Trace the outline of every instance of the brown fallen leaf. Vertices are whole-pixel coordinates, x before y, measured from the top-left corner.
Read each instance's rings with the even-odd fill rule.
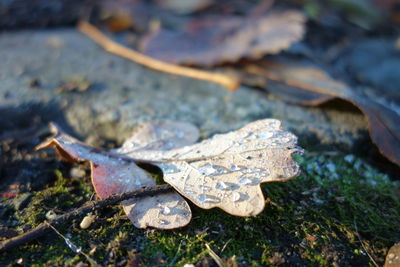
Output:
[[[305,17],[301,12],[295,11],[289,11],[279,12],[275,11],[266,16],[253,18],[246,17],[228,16],[220,18],[198,19],[189,23],[183,31],[174,31],[163,29],[144,38],[141,43],[141,50],[146,54],[152,57],[175,64],[187,64],[203,66],[207,66],[219,64],[227,62],[235,62],[242,58],[258,59],[267,54],[275,54],[288,48],[291,44],[300,40],[303,36],[305,29]]]
[[[340,81],[334,79],[326,72],[317,66],[303,63],[286,61],[282,62],[274,61],[265,61],[260,64],[250,64],[245,67],[247,75],[250,74],[265,78],[264,86],[269,90],[287,100],[298,104],[315,106],[337,98],[350,102],[360,109],[367,118],[369,123],[369,130],[372,141],[376,144],[382,154],[396,164],[400,166],[400,127],[398,123],[400,120],[400,116],[388,107],[356,93],[346,84]],[[250,81],[252,77],[246,77],[243,82]]]
[[[156,184],[153,178],[135,164],[133,160],[122,155],[115,154],[88,146],[82,143],[70,136],[64,133],[53,124],[52,129],[56,136],[38,146],[39,149],[51,146],[55,146],[61,157],[68,161],[91,161],[92,181],[93,185],[97,194],[101,198],[105,198],[114,194],[119,194],[148,186],[154,186]],[[134,225],[139,228],[153,227],[161,229],[170,229],[182,227],[188,224],[191,218],[191,211],[186,201],[178,193],[173,192],[169,193],[165,193],[152,197],[146,197],[139,199],[133,199],[125,201],[121,203],[127,215]]]
[[[128,139],[120,149],[108,152],[89,147],[67,135],[59,131],[57,135],[38,148],[54,145],[63,157],[68,160],[88,160],[92,162],[92,181],[96,190],[100,197],[123,192],[150,184],[149,177],[133,162],[144,162],[154,164],[161,168],[164,174],[164,180],[200,207],[207,209],[218,207],[233,215],[242,216],[254,216],[261,212],[265,205],[265,201],[259,183],[277,181],[284,181],[295,177],[300,173],[299,166],[290,156],[294,153],[300,153],[302,150],[296,146],[297,138],[292,134],[281,129],[280,121],[272,119],[266,119],[253,122],[238,130],[221,135],[217,135],[194,145],[190,145],[198,135],[196,127],[183,123],[175,123],[160,125],[146,124],[136,130],[132,138]],[[146,225],[166,229],[184,226],[190,218],[190,209],[182,202],[168,198],[164,195],[159,195],[157,201],[155,198],[136,202],[136,206],[129,202],[123,203],[130,219],[139,227]],[[175,219],[171,221],[172,214]],[[177,137],[180,141],[174,141]]]

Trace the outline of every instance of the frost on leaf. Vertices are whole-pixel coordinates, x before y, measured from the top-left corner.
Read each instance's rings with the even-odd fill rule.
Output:
[[[152,177],[136,165],[132,159],[113,153],[108,152],[88,146],[69,136],[52,125],[52,130],[56,135],[48,141],[40,145],[38,149],[50,146],[55,146],[61,157],[69,161],[90,161],[92,172],[92,182],[96,192],[100,198],[105,198],[113,194],[119,194],[141,188],[147,186],[154,186],[156,184]],[[139,228],[153,227],[161,229],[170,229],[182,227],[188,224],[191,218],[191,210],[187,203],[180,195],[175,192],[170,192],[151,197],[145,197],[138,199],[133,199],[122,202],[124,210],[134,225]]]
[[[301,149],[296,146],[297,138],[292,134],[281,129],[280,121],[272,119],[266,119],[253,122],[239,130],[220,135],[216,135],[212,138],[196,144],[166,151],[155,150],[139,151],[130,151],[125,144],[118,152],[133,158],[151,161],[162,169],[164,174],[164,180],[201,208],[207,209],[218,207],[233,215],[242,216],[251,216],[259,214],[264,209],[265,201],[260,187],[260,183],[276,181],[284,181],[296,177],[299,173],[299,165],[290,157],[294,153],[301,153]]]

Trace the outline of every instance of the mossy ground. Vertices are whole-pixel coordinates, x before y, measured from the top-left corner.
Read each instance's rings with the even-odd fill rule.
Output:
[[[199,265],[214,264],[206,244],[223,260],[232,266],[236,263],[240,265],[258,266],[283,264],[293,266],[373,266],[370,256],[379,264],[383,263],[387,250],[396,242],[400,241],[400,233],[398,229],[400,222],[400,185],[353,155],[341,155],[331,156],[318,153],[309,153],[297,158],[302,166],[303,175],[289,182],[264,184],[263,188],[268,204],[260,215],[249,218],[233,217],[218,209],[204,210],[192,206],[193,218],[190,224],[181,230],[163,231],[151,229],[143,230],[137,229],[130,223],[119,206],[107,208],[96,212],[97,219],[87,231],[79,228],[80,219],[72,222],[68,226],[57,230],[67,237],[93,260],[102,265],[112,265],[123,266],[130,262],[137,261],[148,266],[181,266],[188,263]],[[58,214],[80,205],[91,198],[93,192],[89,178],[83,180],[71,179],[68,174],[69,165],[65,164],[63,169],[55,171],[53,184],[46,189],[36,192],[27,207],[21,211],[10,216],[9,220],[15,220],[15,227],[22,231],[28,226],[33,227],[44,220],[46,212],[52,208]],[[66,265],[71,266],[81,262],[90,264],[86,256],[72,252],[63,239],[54,233],[0,255],[0,262],[12,265],[19,261],[32,266]]]

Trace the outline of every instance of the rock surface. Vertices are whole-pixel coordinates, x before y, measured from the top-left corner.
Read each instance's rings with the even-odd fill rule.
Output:
[[[265,93],[243,86],[236,92],[229,92],[215,84],[169,75],[151,70],[106,52],[73,28],[36,31],[21,31],[10,33],[1,33],[0,38],[0,106],[0,129],[6,130],[22,125],[29,126],[29,122],[36,116],[43,121],[55,121],[74,134],[95,144],[102,138],[112,139],[120,143],[129,136],[131,129],[139,123],[150,121],[159,122],[179,120],[193,123],[200,127],[202,137],[238,128],[251,121],[263,118],[276,118],[282,120],[284,127],[299,135],[300,144],[312,146],[339,145],[346,150],[354,148],[355,144],[368,139],[366,120],[362,114],[352,109],[328,105],[318,108],[310,108],[287,104]],[[60,92],[56,90],[62,82],[76,76],[85,78],[91,85],[88,90]]]

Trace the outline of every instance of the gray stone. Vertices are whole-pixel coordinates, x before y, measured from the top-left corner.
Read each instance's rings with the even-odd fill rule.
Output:
[[[75,29],[42,30],[40,31],[21,31],[10,33],[3,33],[0,39],[0,108],[19,110],[24,105],[26,111],[20,115],[30,118],[34,112],[34,107],[43,106],[41,116],[68,125],[77,134],[84,138],[92,136],[114,139],[121,142],[128,137],[132,128],[139,123],[151,121],[158,122],[179,120],[191,122],[199,126],[203,137],[207,137],[215,133],[236,129],[251,121],[262,118],[276,118],[283,121],[283,125],[300,136],[300,143],[316,145],[340,145],[345,149],[351,149],[356,142],[367,137],[367,123],[362,114],[328,107],[309,108],[288,104],[263,93],[244,86],[235,92],[229,92],[220,86],[202,81],[170,75],[151,70],[117,56],[109,54]],[[91,84],[90,88],[83,92],[75,92],[55,93],[60,82],[72,76],[84,76]],[[30,87],[31,81],[36,79],[40,80],[40,87]]]

